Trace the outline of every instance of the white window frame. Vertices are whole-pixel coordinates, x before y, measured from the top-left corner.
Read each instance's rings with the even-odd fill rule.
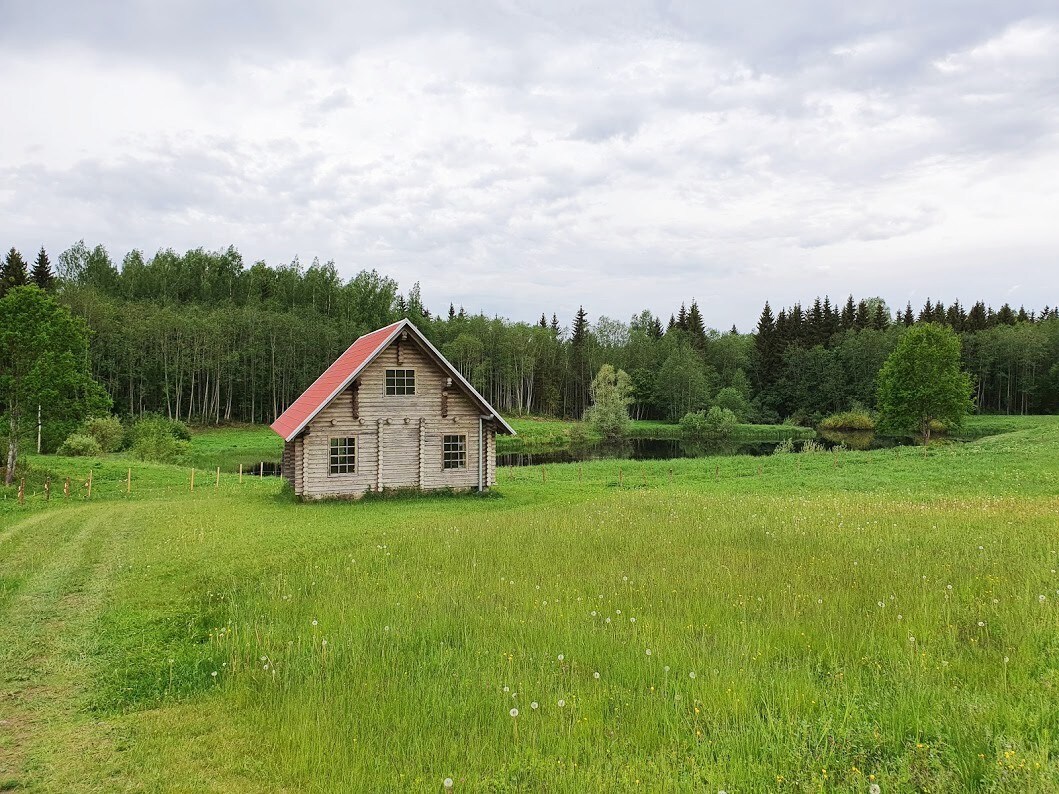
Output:
[[[336,436],[329,437],[328,450],[328,476],[347,476],[357,473],[357,436]],[[334,471],[336,467],[349,470]]]
[[[463,433],[455,433],[451,434],[443,434],[442,439],[442,467],[444,471],[450,471],[465,470],[467,466],[467,434]],[[450,442],[449,439],[459,439],[455,442]],[[450,444],[459,445],[450,449]],[[449,465],[450,461],[454,461],[456,465]],[[455,455],[455,458],[450,458],[449,455]]]
[[[389,367],[385,369],[384,386],[384,392],[387,397],[400,396],[416,396],[416,372],[415,368],[395,367]],[[392,387],[394,391],[390,392]]]

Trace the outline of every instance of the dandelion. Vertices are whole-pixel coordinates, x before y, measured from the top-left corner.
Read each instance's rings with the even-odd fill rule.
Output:
[[[650,648],[645,649],[645,653],[647,656],[651,656],[652,652]]]
[[[979,627],[983,627],[986,625],[985,622],[986,621],[979,620],[977,624]]]
[[[316,627],[318,625],[318,621],[317,619],[313,619],[312,622],[312,626]]]
[[[454,785],[454,780],[450,777],[446,777],[443,782],[443,787],[447,789],[452,789]]]
[[[509,686],[507,686],[505,685],[502,690],[504,693],[508,693],[510,690]]]
[[[689,671],[689,678],[691,679],[695,679],[696,677],[696,673],[695,671],[691,671],[690,673]]]
[[[869,786],[869,794],[881,794],[881,786],[877,783],[871,783]]]
[[[879,608],[883,608],[885,607],[885,603],[882,601],[878,601],[880,602],[877,602]]]
[[[897,616],[897,620],[899,621],[903,619],[903,615],[899,614]]]
[[[1047,597],[1043,594],[1040,594],[1038,598],[1040,603],[1041,602],[1045,602]]]
[[[557,660],[561,662],[564,661],[564,654],[559,653],[557,657]]]
[[[946,589],[951,591],[953,588],[954,587],[950,584],[949,584],[945,587],[948,588]]]
[[[606,623],[609,624],[611,623],[611,618],[608,616],[605,620]],[[1043,597],[1042,595],[1042,599],[1043,601]]]
[[[211,677],[216,677],[218,674],[218,670],[217,672],[216,670],[211,673]]]
[[[621,615],[621,610],[619,609],[616,610],[616,615]]]
[[[265,662],[267,659],[267,657],[263,655],[260,657],[260,661]]]
[[[670,667],[669,665],[665,665],[664,668],[664,672],[667,673],[670,671]]]
[[[593,673],[593,675],[594,679],[599,680],[600,678],[600,673],[597,671]]]
[[[327,638],[322,640],[322,645],[325,646],[327,646],[328,642]]]
[[[532,710],[536,710],[540,707],[537,701],[532,701],[530,705],[530,706]]]
[[[565,705],[565,700],[563,699],[559,699],[557,703],[557,704],[559,708],[563,708]]]
[[[598,616],[597,615],[597,611],[596,610],[592,610],[591,612],[591,616],[594,617]]]
[[[517,718],[519,714],[519,710],[516,708],[512,708],[509,713],[512,718]]]
[[[630,617],[630,621],[631,623],[635,623],[636,622],[636,618],[634,617]]]

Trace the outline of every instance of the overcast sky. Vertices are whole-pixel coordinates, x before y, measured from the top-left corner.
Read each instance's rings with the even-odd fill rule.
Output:
[[[130,249],[236,246],[251,261],[334,260],[343,276],[374,267],[408,287],[419,280],[428,307],[456,305],[528,321],[556,310],[565,324],[582,301],[591,315],[622,318],[646,306],[666,318],[679,301],[696,297],[710,326],[750,329],[766,297],[778,306],[824,294],[883,295],[892,305],[938,297],[1040,306],[1059,302],[1059,15],[1055,1],[819,0],[802,3],[587,0],[400,2],[0,2],[0,243],[33,254],[42,243],[55,255],[78,239],[105,244],[117,260]]]

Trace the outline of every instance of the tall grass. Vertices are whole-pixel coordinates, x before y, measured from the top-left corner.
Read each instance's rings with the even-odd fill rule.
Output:
[[[60,780],[114,787],[277,790],[439,790],[449,776],[458,790],[865,791],[875,781],[886,791],[1053,790],[1059,785],[1059,713],[1053,705],[1059,678],[1059,586],[1054,494],[1059,490],[1059,421],[1043,420],[1012,435],[932,449],[635,463],[611,461],[502,472],[497,498],[435,498],[299,505],[277,496],[277,483],[224,479],[221,488],[120,502],[118,494],[72,508],[39,506],[0,515],[0,579],[28,582],[69,530],[108,509],[120,509],[123,521],[101,520],[79,531],[116,551],[85,652],[91,722],[122,738],[91,753],[70,752],[28,781],[46,790]],[[40,725],[42,747],[77,741],[59,722]],[[47,508],[59,521],[34,521]]]

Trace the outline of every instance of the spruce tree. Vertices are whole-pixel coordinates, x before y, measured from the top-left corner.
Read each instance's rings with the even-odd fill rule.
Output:
[[[840,328],[844,331],[853,329],[856,315],[856,305],[853,296],[849,295],[846,303],[841,311],[840,324]]]
[[[20,286],[25,286],[28,282],[26,263],[18,251],[13,246],[7,254],[0,269],[0,297],[6,295],[10,290]]]
[[[553,313],[550,326],[552,332],[556,339],[560,338],[561,333],[561,329],[557,318],[557,314]]]
[[[913,325],[915,321],[915,316],[910,302],[907,302],[905,311],[902,320],[904,326],[909,327]]]
[[[684,303],[682,303],[676,319],[676,323],[677,327],[684,331],[688,331],[688,320],[687,311]]]
[[[545,313],[542,313],[538,322],[538,326],[543,329],[548,329],[548,324]]]
[[[857,305],[857,309],[854,322],[854,327],[858,330],[862,330],[868,328],[871,324],[872,319],[867,302],[868,301],[860,300]]]
[[[929,297],[920,312],[918,318],[919,322],[932,322],[934,317],[934,310],[932,302]]]
[[[766,301],[757,325],[754,337],[755,353],[755,377],[759,390],[764,390],[775,381],[778,376],[780,353],[777,346],[775,319],[769,303]]]
[[[587,314],[582,306],[580,306],[574,320],[571,337],[571,343],[575,346],[582,346],[587,336],[588,327]]]
[[[882,330],[889,326],[890,319],[881,302],[877,302],[875,306],[874,315],[872,319],[872,327],[877,330]]]
[[[1007,325],[1014,325],[1016,321],[1016,315],[1008,303],[1005,303],[997,313],[996,318],[998,324]]]
[[[977,301],[968,314],[965,324],[965,330],[972,332],[981,331],[986,329],[988,325],[988,320],[986,307],[983,301]]]
[[[686,328],[692,340],[692,344],[701,349],[705,344],[705,340],[706,336],[704,322],[696,302],[693,298],[686,320]]]
[[[456,314],[455,307],[451,301],[448,312],[448,318],[450,322],[456,319]]]
[[[54,285],[55,277],[50,265],[50,260],[43,246],[42,246],[38,254],[35,262],[30,274],[30,280],[40,288],[45,291],[50,291]]]
[[[1031,318],[1027,313],[1024,306],[1020,306],[1016,319],[1018,323],[1030,322]]]

